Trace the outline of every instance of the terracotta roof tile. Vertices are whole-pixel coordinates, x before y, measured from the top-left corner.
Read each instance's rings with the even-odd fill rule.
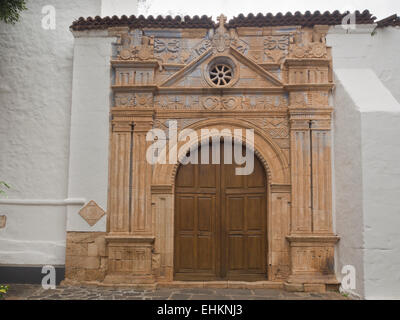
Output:
[[[400,26],[400,17],[396,16],[398,15],[396,14],[393,15],[388,17],[377,22],[378,27],[396,26]]]
[[[179,16],[174,17],[168,16],[165,17],[159,16],[155,18],[149,15],[146,19],[143,15],[137,17],[133,15],[129,17],[124,15],[120,17],[115,16],[102,18],[98,16],[94,18],[89,17],[85,19],[82,17],[75,21],[70,27],[74,30],[81,30],[104,29],[111,27],[116,27],[127,26],[131,28],[204,28],[211,28],[215,26],[214,22],[211,18],[204,15],[201,17],[197,16],[191,17],[186,15],[183,19]]]
[[[279,13],[275,15],[269,13],[265,15],[259,14],[256,15],[250,14],[246,17],[242,14],[230,20],[228,24],[229,27],[258,27],[281,26],[285,26],[300,25],[306,27],[311,27],[315,25],[341,25],[343,18],[349,14],[349,12],[340,13],[338,10],[331,13],[327,11],[323,13],[316,11],[312,14],[309,10],[303,14],[297,11],[293,14],[289,12],[285,14]],[[373,24],[376,18],[367,10],[366,10],[361,13],[356,10],[356,24]]]
[[[81,30],[104,29],[111,27],[118,27],[127,26],[131,28],[214,28],[217,24],[211,18],[204,15],[200,17],[196,16],[192,17],[186,15],[183,19],[179,16],[174,17],[168,16],[164,17],[160,16],[155,17],[151,16],[146,18],[142,15],[137,17],[133,15],[129,17],[124,15],[120,17],[115,16],[102,18],[97,15],[95,18],[89,17],[85,19],[81,17],[70,26],[74,30]],[[285,14],[279,13],[275,15],[270,13],[264,15],[260,13],[256,15],[252,14],[245,16],[242,14],[232,18],[227,24],[228,27],[258,27],[281,26],[289,26],[298,25],[307,27],[311,27],[315,25],[337,25],[341,24],[343,19],[349,12],[342,13],[335,11],[331,13],[328,11],[323,13],[316,11],[312,13],[308,11],[304,13],[296,12],[293,14],[289,12]],[[367,10],[362,12],[356,11],[356,24],[373,24],[376,18]]]

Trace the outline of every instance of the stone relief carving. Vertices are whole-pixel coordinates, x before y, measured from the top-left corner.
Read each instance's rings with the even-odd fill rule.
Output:
[[[312,34],[305,34],[305,35],[298,33],[295,35],[293,43],[291,43],[289,50],[289,56],[292,58],[300,58],[298,59],[307,58],[327,58],[327,51],[324,34],[320,33],[314,31]]]
[[[217,18],[219,23],[218,27],[214,34],[211,32],[210,36],[212,45],[215,49],[219,53],[223,52],[231,46],[243,54],[247,53],[248,47],[247,43],[240,39],[237,34],[235,29],[230,29],[229,33],[225,26],[226,20],[227,22],[227,17],[222,14]]]
[[[263,129],[278,145],[281,149],[290,149],[289,131],[290,133],[289,126],[289,121],[285,118],[271,117],[273,118],[255,118],[257,119],[251,118],[245,120],[256,126]]]
[[[274,117],[276,118],[268,118],[253,120],[251,121],[257,123],[258,126],[266,130],[271,137],[274,138],[288,138],[289,136],[289,124],[287,119],[285,118],[278,118]]]
[[[280,50],[284,50],[282,51],[289,49],[289,44],[290,36],[288,35],[279,36],[277,35],[273,35],[271,36],[267,36],[264,41],[264,46],[265,50],[276,50],[274,49]]]
[[[84,206],[79,212],[80,216],[91,226],[93,226],[105,215],[105,211],[99,206],[97,204],[95,201],[92,200]]]
[[[277,108],[286,108],[288,105],[288,98],[284,95],[239,95],[225,96],[209,95],[203,96],[199,95],[187,96],[183,96],[160,95],[154,97],[154,106],[159,109],[178,110],[186,109],[193,110],[205,110],[212,111],[223,110],[227,111],[236,110],[273,110]]]
[[[154,36],[141,36],[141,44],[137,46],[134,45],[134,39],[132,35],[127,33],[121,35],[118,44],[117,42],[118,59],[125,60],[136,60],[143,61],[147,60],[154,59]]]
[[[178,132],[196,123],[207,119],[205,118],[196,118],[192,119],[179,119],[173,120],[177,122],[177,128]],[[160,119],[158,119],[154,121],[154,123],[153,128],[157,128],[163,130],[168,140],[169,138],[169,132],[168,132],[170,120]]]
[[[308,100],[307,98],[308,105],[317,106],[328,106],[329,104],[329,96],[327,92],[318,91],[316,92],[308,92],[307,96]]]
[[[130,107],[152,107],[153,101],[153,95],[150,93],[116,93],[115,96],[115,106]]]
[[[318,107],[325,107],[329,105],[329,96],[327,92],[321,91],[312,91],[308,92],[294,92],[290,93],[290,104],[291,106],[302,107],[307,107],[311,106]]]
[[[206,38],[202,39],[198,44],[194,46],[192,50],[182,50],[181,58],[181,62],[186,63],[191,60],[199,56],[209,49],[214,48],[215,52],[221,53],[228,49],[231,46],[243,54],[246,54],[249,49],[249,45],[243,40],[239,38],[237,34],[235,29],[227,30],[225,24],[227,19],[224,15],[218,16],[219,25],[216,31],[210,30]]]
[[[157,59],[161,59],[161,60],[164,64],[167,63],[175,62],[175,63],[179,61],[181,45],[181,41],[178,39],[155,39],[154,44],[154,48],[155,56]]]
[[[263,43],[264,47],[264,51],[265,61],[278,64],[282,63],[288,52],[290,40],[290,35],[272,35],[265,37]]]

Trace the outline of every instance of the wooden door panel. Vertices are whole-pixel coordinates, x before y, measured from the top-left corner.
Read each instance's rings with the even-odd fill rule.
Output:
[[[243,270],[245,267],[245,248],[244,237],[241,235],[232,235],[228,237],[228,271],[235,270]]]
[[[180,268],[180,269],[187,270],[195,270],[195,256],[193,250],[195,246],[195,240],[193,235],[180,235],[177,240],[178,240],[179,244],[179,251],[178,258],[179,256],[178,264]]]
[[[181,196],[177,197],[177,205],[180,215],[179,213],[178,227],[180,231],[194,231],[195,225],[195,217],[191,212],[195,206],[196,197],[194,196]]]
[[[203,196],[199,196],[197,202],[198,200],[198,216],[197,214],[198,222],[198,230],[203,232],[209,232],[209,233],[214,231],[215,221],[215,196],[211,196],[207,197]]]
[[[196,166],[191,164],[187,164],[186,166],[185,164],[184,170],[180,170],[179,175],[179,186],[182,187],[195,187],[195,174]]]
[[[179,280],[203,280],[226,279],[249,281],[263,279],[266,275],[266,176],[261,162],[255,158],[253,174],[246,176],[238,176],[235,171],[237,164],[212,164],[212,155],[210,151],[208,164],[187,165],[178,167],[175,190],[175,219],[174,272],[175,278]],[[225,158],[223,144],[221,148],[221,159]],[[199,161],[202,155],[198,152]]]
[[[260,161],[255,156],[254,161],[254,169],[252,174],[248,176],[246,176],[247,184],[246,183],[247,188],[251,188],[264,187],[265,189],[265,182],[266,184],[264,170]]]
[[[264,222],[263,215],[260,214],[260,211],[264,209],[264,205],[263,204],[264,200],[264,196],[262,195],[257,195],[255,196],[248,196],[246,200],[246,208],[245,215],[246,219],[247,231],[258,231],[263,232],[263,231],[265,227]]]
[[[233,164],[232,165],[228,164],[224,165],[223,172],[223,177],[224,181],[223,182],[224,187],[229,188],[243,188],[245,180],[245,176],[241,175],[236,175],[236,170],[235,170],[237,166]]]
[[[199,180],[198,187],[203,188],[214,188],[216,187],[218,183],[216,180],[217,175],[216,174],[217,166],[215,165],[200,165],[198,166],[199,172]]]
[[[231,231],[239,231],[243,230],[244,226],[244,198],[242,197],[227,197],[226,204],[226,209],[228,214],[226,215],[226,219],[228,228],[228,232]]]
[[[263,242],[264,240],[262,236],[248,236],[246,245],[247,251],[246,250],[247,256],[247,260],[248,264],[247,266],[249,271],[263,272],[264,271],[263,262],[264,264],[264,259],[262,258],[264,253],[264,247]]]
[[[198,244],[197,251],[197,269],[199,270],[206,271],[209,273],[215,273],[215,253],[213,249],[214,245],[214,240],[212,236],[199,236],[197,240]]]

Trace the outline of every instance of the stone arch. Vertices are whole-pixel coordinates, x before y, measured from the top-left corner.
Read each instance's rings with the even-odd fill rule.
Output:
[[[217,129],[220,133],[222,129],[228,129],[232,131],[235,129],[254,129],[254,145],[247,145],[256,155],[262,163],[266,172],[269,184],[286,185],[290,183],[290,173],[288,161],[286,157],[279,147],[265,131],[248,122],[235,119],[210,119],[197,122],[187,127],[195,131],[197,135],[197,140],[183,150],[179,150],[186,143],[178,141],[177,146],[179,160],[194,146],[198,145],[208,138],[215,136],[214,134],[204,135],[200,134],[202,129]],[[155,164],[153,172],[152,181],[152,186],[174,186],[176,173],[180,164],[178,160],[177,164],[159,163]],[[169,149],[167,143],[165,155],[167,160],[169,156]],[[243,136],[241,141],[236,141],[242,143],[246,142]]]

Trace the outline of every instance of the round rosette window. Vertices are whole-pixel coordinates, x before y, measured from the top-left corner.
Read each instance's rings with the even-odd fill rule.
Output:
[[[207,73],[206,77],[208,81],[212,86],[219,87],[228,87],[232,85],[236,82],[237,78],[237,71],[234,64],[232,60],[226,57],[219,57],[210,63],[207,69]]]

